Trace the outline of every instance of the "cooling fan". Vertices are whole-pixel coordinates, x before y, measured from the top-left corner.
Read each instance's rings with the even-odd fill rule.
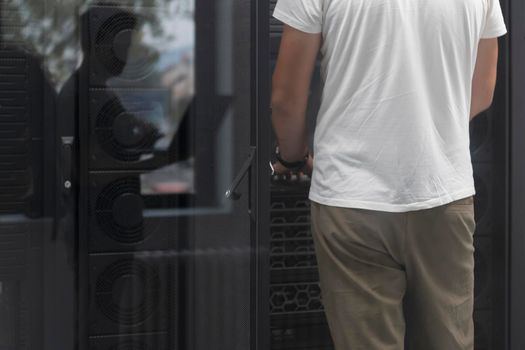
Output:
[[[110,237],[118,242],[131,244],[140,242],[144,240],[146,236],[145,232],[150,232],[144,229],[144,224],[143,213],[144,205],[143,200],[140,194],[140,184],[137,178],[130,177],[116,180],[105,187],[97,197],[95,209],[95,215],[99,226],[102,231]]]
[[[156,103],[145,99],[135,98],[132,100],[123,100],[115,97],[107,102],[100,110],[96,117],[95,128],[95,134],[102,149],[107,153],[116,159],[123,161],[130,162],[137,161],[144,154],[153,153],[153,148],[155,144],[163,135],[158,129],[155,123],[163,117],[163,111]]]
[[[103,67],[109,77],[117,77],[124,80],[131,81],[141,80],[149,76],[153,71],[159,56],[158,52],[143,43],[142,38],[141,28],[148,19],[140,14],[119,10],[98,24],[96,18],[93,22],[95,34],[92,43],[92,50],[96,59]]]
[[[106,317],[119,324],[128,325],[136,325],[142,323],[154,314],[159,305],[160,293],[160,278],[157,270],[152,266],[144,262],[130,259],[119,260],[108,266],[97,278],[95,294],[95,301],[100,310]]]

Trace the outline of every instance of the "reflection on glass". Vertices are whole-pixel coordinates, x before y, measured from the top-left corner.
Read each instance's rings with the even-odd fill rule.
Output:
[[[138,11],[114,5],[110,7],[90,7],[88,17],[89,26],[85,29],[90,33],[90,81],[93,86],[105,86],[105,105],[100,108],[96,125],[98,140],[103,150],[122,162],[144,164],[148,170],[140,174],[141,194],[195,193],[193,164],[191,152],[186,149],[191,141],[181,144],[177,138],[191,137],[191,117],[189,109],[195,95],[194,68],[195,30],[193,2],[164,2],[153,7],[145,7]],[[92,91],[93,95],[102,94],[101,91]]]
[[[66,1],[54,0],[4,0],[2,4],[1,12],[2,20],[2,43],[21,43],[27,51],[37,56],[46,58],[45,69],[55,87],[56,91],[60,91],[64,84],[80,65],[84,58],[80,45],[79,34],[79,16],[94,6],[124,6],[130,9],[140,9],[147,8],[151,9],[148,24],[144,31],[145,40],[160,47],[166,47],[170,50],[176,46],[179,50],[184,47],[192,47],[193,39],[193,32],[194,0],[70,0]],[[145,57],[141,52],[136,58]],[[177,23],[173,21],[176,17]]]
[[[3,129],[0,142],[14,146],[0,151],[0,165],[12,166],[0,186],[12,191],[1,196],[0,211],[0,256],[9,250],[16,262],[9,277],[1,274],[12,267],[4,259],[0,263],[0,350],[27,349],[69,350],[79,346],[97,350],[134,349],[182,349],[184,332],[200,335],[201,340],[219,348],[246,349],[249,302],[249,218],[244,207],[234,205],[224,197],[240,158],[248,153],[251,72],[249,7],[240,7],[232,0],[199,6],[197,17],[194,0],[0,0],[0,71],[5,79],[0,88],[0,119]],[[17,214],[14,225],[5,224],[4,210]],[[211,313],[230,318],[219,326],[207,315]],[[198,273],[191,269],[189,255],[196,257]],[[40,206],[43,213],[28,210],[29,205]],[[248,20],[237,23],[235,13]],[[206,294],[214,290],[217,303]],[[6,150],[23,150],[18,154],[7,154]],[[194,325],[186,317],[195,317]]]
[[[4,26],[1,33],[4,42],[19,45],[36,57],[42,57],[42,69],[64,105],[76,98],[83,99],[88,94],[90,116],[97,143],[89,152],[97,159],[90,167],[102,170],[112,169],[116,159],[123,168],[143,169],[140,178],[144,194],[186,193],[209,197],[204,206],[222,206],[221,199],[233,177],[231,153],[230,107],[233,88],[233,60],[232,1],[226,1],[216,8],[219,24],[216,29],[210,28],[208,35],[214,42],[202,43],[201,56],[209,56],[201,69],[208,71],[209,87],[205,87],[209,111],[204,122],[188,111],[195,101],[196,79],[195,62],[196,32],[194,0],[72,0],[68,1],[48,0],[10,0],[3,3]],[[200,133],[199,137],[209,144],[209,154],[196,159],[194,150],[189,147],[203,142],[194,138],[195,124],[198,118],[201,128],[204,124],[211,130]],[[88,85],[91,93],[78,95],[76,89]],[[208,180],[198,175],[199,171],[210,175]],[[184,148],[179,138],[186,138]],[[193,120],[184,124],[185,117]],[[201,87],[208,82],[202,80]]]
[[[193,171],[194,162],[192,158],[190,160],[183,162],[182,161],[145,174],[141,175],[141,193],[145,195],[173,193],[195,193]]]

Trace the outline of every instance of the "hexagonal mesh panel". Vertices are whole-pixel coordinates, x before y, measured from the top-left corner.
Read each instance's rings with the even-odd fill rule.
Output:
[[[306,194],[288,193],[273,192],[271,204],[270,246],[270,264],[271,270],[288,270],[295,269],[314,268],[317,266],[313,241],[310,231],[310,203]]]
[[[313,240],[309,237],[304,238],[288,239],[287,238],[281,239],[273,239],[271,242],[271,254],[282,253],[314,253]]]
[[[272,314],[292,313],[317,312],[324,309],[321,300],[321,291],[318,283],[290,283],[288,284],[275,284],[270,287],[270,310]]]

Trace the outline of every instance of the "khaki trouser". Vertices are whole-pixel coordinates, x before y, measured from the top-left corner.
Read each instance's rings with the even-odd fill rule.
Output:
[[[473,310],[474,274],[473,237],[475,226],[473,196],[433,208],[399,213],[328,206],[311,201],[312,234],[319,267],[321,295],[331,334],[336,350],[401,350],[405,349],[414,350],[470,350],[474,348]]]

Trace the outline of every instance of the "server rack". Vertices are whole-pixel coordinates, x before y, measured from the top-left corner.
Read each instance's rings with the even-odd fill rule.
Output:
[[[171,112],[167,90],[158,85],[157,64],[158,52],[153,48],[133,41],[133,37],[154,17],[155,7],[146,5],[140,8],[131,7],[133,2],[120,1],[119,3],[101,2],[90,5],[80,19],[80,35],[85,58],[74,79],[78,94],[78,118],[79,194],[78,241],[79,313],[79,349],[104,350],[122,346],[132,348],[155,349],[180,349],[181,292],[180,287],[181,263],[179,259],[166,253],[178,249],[184,240],[182,236],[184,221],[168,222],[150,217],[145,211],[149,206],[148,200],[141,192],[142,175],[175,161],[153,147],[159,138],[161,123]],[[190,198],[175,196],[169,199],[174,206],[186,206]],[[151,252],[155,250],[165,252],[155,257]],[[142,50],[132,49],[132,45],[139,45]]]
[[[19,35],[24,25],[18,20],[23,14],[23,10],[3,1],[0,5],[0,72],[2,79],[0,90],[0,288],[0,348],[13,349],[29,349],[38,348],[44,344],[53,344],[56,349],[62,349],[63,344],[71,344],[71,337],[67,334],[61,339],[52,340],[58,328],[69,322],[73,306],[72,296],[68,295],[61,301],[63,306],[60,312],[48,312],[56,307],[58,300],[73,288],[73,277],[67,267],[56,268],[56,264],[60,264],[71,257],[54,243],[62,240],[63,216],[56,212],[57,197],[55,191],[56,168],[55,151],[54,91],[46,77],[42,68],[45,58],[38,55]],[[55,279],[56,271],[64,272],[62,278]]]
[[[250,150],[248,130],[252,121],[245,117],[252,101],[247,97],[251,63],[247,61],[250,44],[245,38],[251,21],[233,21],[228,17],[245,14],[250,8],[248,1],[221,3],[210,1],[195,1],[195,93],[167,150],[159,150],[152,146],[159,136],[157,124],[165,117],[173,114],[172,91],[167,91],[161,82],[162,47],[148,47],[144,40],[133,41],[130,37],[160,11],[155,2],[144,2],[143,6],[134,6],[134,0],[100,2],[91,5],[82,19],[81,34],[86,60],[78,72],[79,106],[79,221],[79,326],[79,349],[102,350],[119,348],[142,349],[245,349],[249,334],[245,330],[250,324],[248,308],[252,290],[246,288],[251,272],[248,261],[250,236],[245,227],[249,220],[248,210],[250,197],[245,193],[237,203],[224,200],[225,182],[229,185],[233,178],[231,169],[239,169],[238,162]],[[144,193],[144,175],[191,156],[193,160],[195,190],[189,194],[159,195]],[[132,44],[146,47],[131,49]]]
[[[471,123],[470,133],[472,158],[476,190],[475,203],[476,233],[475,238],[475,343],[475,349],[507,349],[507,338],[506,334],[508,311],[507,305],[508,263],[508,209],[509,194],[508,190],[509,162],[508,158],[509,140],[508,135],[509,119],[508,98],[510,89],[508,72],[509,44],[508,36],[499,40],[500,50],[497,85],[493,104],[490,109],[477,116]],[[271,197],[268,215],[270,219],[269,235],[270,273],[270,311],[271,349],[333,349],[317,287],[318,280],[315,257],[308,225],[308,181],[302,182],[298,179],[292,181],[275,176],[271,184]],[[276,57],[282,28],[279,22],[270,18],[268,34],[269,42],[269,65],[271,74]],[[307,117],[312,131],[319,102],[320,85],[318,68],[312,81]],[[503,14],[508,18],[508,1],[502,1]],[[270,17],[277,1],[269,0],[268,7]]]
[[[310,204],[308,199],[309,177],[292,178],[277,175],[270,178],[269,239],[269,266],[270,344],[269,349],[306,349],[325,350],[334,348],[332,342],[322,304],[316,258],[310,228]],[[271,0],[267,4],[269,19],[268,35],[269,43],[268,59],[269,73],[273,73],[277,57],[282,29],[282,24],[273,18],[272,14],[277,1]],[[307,110],[308,127],[310,132],[310,145],[312,145],[312,134],[320,101],[321,83],[319,76],[319,60],[313,75]],[[272,136],[266,147],[266,153],[271,155],[275,142]]]

